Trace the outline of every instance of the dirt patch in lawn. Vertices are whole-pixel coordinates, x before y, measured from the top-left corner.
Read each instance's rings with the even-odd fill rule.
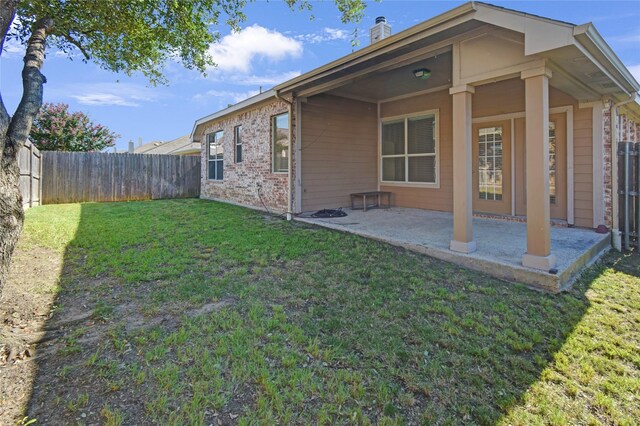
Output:
[[[101,315],[118,318],[127,318],[126,331],[130,332],[147,327],[162,326],[171,330],[177,312],[166,312],[155,315],[142,315],[136,302],[117,304],[112,311],[95,302],[88,292],[69,292],[58,297],[58,283],[63,270],[64,257],[63,253],[44,247],[20,247],[16,249],[12,262],[9,280],[5,287],[0,305],[0,386],[2,393],[0,399],[0,425],[14,425],[23,419],[30,404],[32,412],[38,411],[38,423],[49,423],[68,422],[73,420],[56,410],[39,410],[53,401],[46,402],[51,395],[48,391],[53,383],[59,381],[69,367],[66,363],[65,352],[73,352],[73,345],[77,342],[86,354],[95,352],[113,329]],[[196,309],[175,309],[190,317],[213,312],[236,302],[230,298],[204,304]],[[58,398],[68,399],[67,391],[76,395],[74,386],[57,386],[54,392]],[[85,414],[78,412],[78,417],[83,419],[88,414],[103,417],[109,413],[90,412]],[[82,387],[86,390],[91,389],[91,384],[85,382]],[[105,283],[91,283],[96,286]]]
[[[0,320],[2,324],[0,332],[0,387],[2,391],[0,402],[0,423],[13,424],[21,417],[29,401],[33,382],[37,372],[36,360],[40,348],[38,342],[42,340],[46,333],[45,328],[46,322],[52,317],[58,278],[62,270],[63,254],[43,247],[34,247],[27,250],[20,246],[14,253],[9,280],[3,291],[3,297],[0,303]]]

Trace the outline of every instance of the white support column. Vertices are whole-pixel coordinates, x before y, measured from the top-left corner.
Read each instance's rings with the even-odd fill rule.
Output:
[[[457,252],[470,253],[476,251],[476,244],[473,238],[472,220],[473,216],[472,205],[473,198],[472,155],[472,95],[475,89],[467,84],[450,88],[450,93],[453,98],[453,109],[452,113],[453,123],[453,171],[454,175],[453,192],[453,217],[454,227],[453,238],[450,243],[450,249]]]
[[[520,76],[525,81],[526,145],[527,153],[525,162],[526,172],[527,228],[527,251],[521,259],[524,266],[547,271],[556,268],[556,257],[551,252],[550,225],[549,168],[549,79],[552,75],[550,70],[544,67],[523,71]]]

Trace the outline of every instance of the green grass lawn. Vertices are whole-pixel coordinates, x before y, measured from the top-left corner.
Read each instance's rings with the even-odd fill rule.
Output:
[[[589,269],[571,291],[553,296],[364,238],[279,220],[241,207],[200,200],[169,200],[144,202],[44,206],[28,210],[22,244],[23,250],[37,245],[66,252],[54,320],[82,307],[92,313],[92,318],[66,326],[57,351],[42,362],[28,415],[34,419],[56,412],[74,421],[113,424],[282,424],[637,424],[640,414],[640,264],[638,256],[608,255],[599,265]]]

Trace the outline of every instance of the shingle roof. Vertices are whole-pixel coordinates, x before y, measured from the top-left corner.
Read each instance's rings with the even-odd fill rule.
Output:
[[[200,148],[200,143],[192,143],[188,134],[166,142],[155,141],[142,145],[134,149],[134,153],[157,154],[161,154],[165,155],[172,154],[180,154],[188,152],[198,151]]]

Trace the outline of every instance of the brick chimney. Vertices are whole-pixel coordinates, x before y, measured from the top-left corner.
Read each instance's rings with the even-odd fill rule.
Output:
[[[385,17],[381,16],[376,18],[375,23],[370,29],[370,44],[373,44],[387,37],[391,36],[391,26],[387,22]]]

